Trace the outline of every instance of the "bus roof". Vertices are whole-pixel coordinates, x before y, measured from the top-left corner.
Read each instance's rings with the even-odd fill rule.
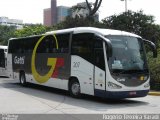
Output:
[[[8,46],[6,46],[0,45],[0,49],[8,49]]]
[[[45,34],[41,34],[43,35],[58,34],[62,33],[66,33],[73,32],[74,34],[79,33],[95,33],[103,35],[101,36],[114,35],[118,35],[129,36],[141,38],[141,37],[135,34],[128,32],[118,30],[108,29],[101,28],[89,27],[75,27],[77,28],[73,28],[58,30],[47,32]],[[32,35],[32,36],[23,37],[17,38],[11,38],[8,40],[16,40],[20,39],[33,37],[40,36],[42,35]]]
[[[110,29],[97,28],[93,27],[76,27],[78,28],[73,28],[67,29],[59,30],[48,32],[45,34],[50,34],[57,33],[58,34],[59,33],[72,32],[76,34],[77,33],[87,33],[85,32],[91,33],[95,33],[100,34],[104,36],[111,35],[122,35],[126,36],[139,37],[139,38],[141,37],[135,34],[123,31]]]

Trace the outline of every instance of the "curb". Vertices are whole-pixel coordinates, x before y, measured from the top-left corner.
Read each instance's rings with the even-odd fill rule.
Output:
[[[159,96],[160,96],[160,92],[149,92],[148,95]]]

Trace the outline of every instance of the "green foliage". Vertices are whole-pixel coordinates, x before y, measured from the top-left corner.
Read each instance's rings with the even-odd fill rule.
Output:
[[[5,45],[7,45],[8,41],[11,37],[14,37],[14,32],[16,28],[12,26],[8,26],[0,25],[0,44]]]
[[[41,25],[37,24],[39,25],[24,26],[24,28],[22,29],[16,30],[14,35],[16,36],[14,37],[24,37],[34,35],[39,35],[44,33],[48,30],[47,29],[45,26]]]
[[[146,39],[150,40],[156,43],[158,43],[159,38],[160,34],[160,26],[154,24],[154,17],[150,15],[147,15],[143,14],[143,11],[136,12],[128,11],[129,12],[125,12],[119,15],[113,15],[102,20],[106,27],[107,28],[115,29],[120,30],[131,32],[139,35]]]
[[[10,26],[3,26],[5,25],[0,26],[0,44],[6,45],[8,44],[8,40],[11,38],[24,37],[34,35],[38,35],[43,34],[48,31],[52,30],[53,28],[46,27],[42,25],[38,24],[36,25],[30,25],[26,26],[28,25],[24,26],[24,28],[22,29],[18,29],[17,31],[16,27]]]
[[[94,21],[95,20],[90,20],[86,18],[80,17],[82,18],[77,17],[73,18],[71,17],[67,17],[66,20],[52,27],[55,29],[64,29],[68,28],[81,27],[97,27],[101,28],[104,27],[103,23]]]
[[[160,48],[156,50],[158,51],[158,57],[157,58],[153,58],[152,55],[152,53],[150,52],[147,54],[149,67],[150,68],[151,78],[151,88],[153,89],[160,90],[160,85],[159,87],[160,83]]]
[[[144,14],[143,15],[143,11],[135,12],[130,11],[126,12],[121,13],[123,14],[117,15],[113,15],[104,19],[103,21],[106,25],[107,27],[111,28],[115,28],[121,30],[123,30],[135,33],[141,33],[141,29],[147,25],[149,24],[150,26],[154,21],[153,16],[148,16]]]

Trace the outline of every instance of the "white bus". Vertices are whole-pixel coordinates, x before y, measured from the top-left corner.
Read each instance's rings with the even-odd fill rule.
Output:
[[[7,76],[6,66],[7,62],[6,64],[7,60],[7,48],[9,47],[0,45],[0,76]]]
[[[7,59],[9,76],[15,79],[19,79],[22,85],[26,85],[27,82],[61,89],[68,90],[73,97],[80,97],[81,94],[85,94],[102,97],[109,98],[119,99],[123,98],[142,97],[146,96],[150,89],[149,80],[150,79],[145,50],[144,45],[145,42],[149,44],[153,49],[154,57],[156,57],[156,50],[155,45],[151,42],[143,39],[139,36],[131,33],[115,30],[103,29],[88,27],[81,27],[79,28],[74,28],[68,29],[49,32],[45,34],[37,36],[32,36],[23,38],[11,39],[9,40],[8,55]]]

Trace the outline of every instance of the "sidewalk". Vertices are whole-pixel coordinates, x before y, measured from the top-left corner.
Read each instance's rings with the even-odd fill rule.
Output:
[[[151,90],[148,94],[148,95],[159,96],[160,96],[160,91],[155,91]]]

